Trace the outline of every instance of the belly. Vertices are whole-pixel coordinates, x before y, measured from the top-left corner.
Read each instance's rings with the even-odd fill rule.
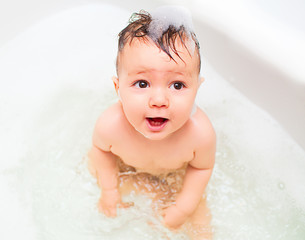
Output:
[[[186,169],[187,163],[185,162],[175,166],[163,167],[158,166],[158,164],[148,164],[148,163],[144,165],[142,164],[133,164],[133,166],[130,165],[121,159],[118,160],[119,169],[121,173],[147,173],[156,176],[163,175],[167,175],[171,173],[173,173],[177,171],[184,170]]]

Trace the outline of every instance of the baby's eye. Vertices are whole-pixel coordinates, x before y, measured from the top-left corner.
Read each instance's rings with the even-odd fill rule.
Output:
[[[134,86],[136,86],[138,88],[146,88],[150,85],[149,84],[147,81],[143,80],[140,80],[136,82],[135,81]]]
[[[180,90],[185,87],[185,84],[181,82],[175,82],[169,87],[175,89],[176,90]]]

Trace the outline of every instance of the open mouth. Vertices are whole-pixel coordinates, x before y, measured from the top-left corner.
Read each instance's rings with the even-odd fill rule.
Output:
[[[168,119],[167,118],[157,117],[155,118],[146,118],[148,125],[151,130],[158,131],[162,129],[166,124],[168,121]]]

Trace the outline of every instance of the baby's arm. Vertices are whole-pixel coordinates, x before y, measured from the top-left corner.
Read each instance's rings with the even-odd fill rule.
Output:
[[[121,204],[121,199],[120,194],[118,190],[118,186],[117,173],[118,173],[115,156],[111,152],[107,152],[94,145],[93,145],[89,155],[94,166],[98,183],[102,191],[98,206],[100,211],[104,212],[104,214],[110,217],[116,216],[116,212],[117,204]]]
[[[193,166],[189,165],[187,169],[183,186],[182,190],[178,196],[175,204],[165,210],[164,215],[164,221],[165,225],[171,228],[176,228],[183,224],[186,220],[196,209],[199,203],[202,198],[205,188],[208,182],[212,172],[212,168],[206,169],[202,169],[194,168]]]
[[[92,141],[93,145],[89,153],[89,157],[97,179],[99,185],[102,191],[98,206],[100,211],[104,212],[104,214],[110,217],[116,216],[116,207],[125,207],[125,204],[122,203],[120,193],[118,187],[118,175],[117,156],[111,152],[111,143],[112,141],[110,136],[114,136],[115,131],[110,124],[113,123],[114,114],[113,113],[115,108],[111,108],[102,115],[98,120],[95,127]],[[109,122],[109,118],[111,119]]]
[[[187,168],[182,189],[177,198],[175,204],[165,210],[164,215],[164,222],[167,226],[172,228],[176,228],[183,224],[186,220],[196,209],[203,195],[205,189],[211,176],[214,164],[215,152],[215,134],[212,128],[211,131],[207,139],[203,140],[201,148],[196,151],[194,159],[190,162]]]

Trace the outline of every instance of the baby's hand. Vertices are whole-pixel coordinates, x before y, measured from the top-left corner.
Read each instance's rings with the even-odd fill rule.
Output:
[[[117,207],[121,208],[125,208],[129,207],[133,205],[133,203],[124,203],[121,201],[121,197],[119,192],[118,189],[112,189],[108,190],[102,190],[102,195],[99,201],[98,205],[99,211],[103,212],[106,216],[111,217],[116,217],[117,213]]]
[[[183,212],[179,209],[178,209],[176,205],[173,205],[166,209],[165,209],[162,215],[163,217],[163,223],[166,227],[174,229],[179,227],[187,220],[188,216],[188,215]]]

